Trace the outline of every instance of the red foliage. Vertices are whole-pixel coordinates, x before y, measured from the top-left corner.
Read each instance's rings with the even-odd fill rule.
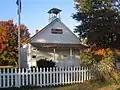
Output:
[[[17,46],[17,39],[18,29],[17,25],[13,23],[13,20],[10,20],[6,21],[0,21],[0,54],[2,54],[2,52],[8,47],[12,47],[7,45],[9,45],[15,44],[15,45],[12,45],[15,47],[16,46],[17,49],[18,44]],[[23,32],[28,29],[27,28],[26,26],[22,24],[21,26],[20,24],[20,28]],[[25,36],[23,38],[24,40],[22,41],[25,41],[26,37]],[[11,42],[14,41],[16,41],[16,44],[15,43]],[[27,36],[28,39],[30,37],[28,36]],[[9,51],[11,51],[10,49]],[[13,39],[15,40],[12,40]],[[25,37],[25,39],[24,38]]]
[[[1,35],[0,38],[0,43],[4,42],[3,41]]]
[[[1,45],[0,49],[3,50],[7,47],[6,46],[5,44],[1,44]]]
[[[18,28],[16,24],[14,24],[12,20],[7,20],[9,21],[0,21],[0,58],[3,60],[9,60],[7,59],[12,60],[17,60],[18,58],[18,40],[17,42],[18,38],[17,39],[18,35],[17,37],[18,33]],[[21,40],[24,40],[21,42],[25,42],[29,37],[29,33],[25,30],[27,30],[27,27],[26,26],[22,24],[21,26],[20,24],[20,28],[21,32],[20,30],[22,37],[21,36]],[[16,63],[18,61],[11,61]],[[24,34],[25,31],[25,35],[23,35],[22,35],[23,34]],[[27,32],[27,36],[26,34]]]

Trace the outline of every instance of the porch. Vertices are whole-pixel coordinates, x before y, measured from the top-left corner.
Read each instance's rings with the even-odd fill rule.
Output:
[[[82,44],[50,44],[36,43],[32,43],[31,45],[32,49],[31,47],[32,51],[31,49],[30,52],[31,57],[30,55],[31,59],[30,57],[31,66],[36,66],[36,61],[41,59],[45,59],[45,58],[49,60],[53,60],[54,62],[58,63],[57,66],[78,66],[80,59],[80,51],[85,48],[87,47],[80,45]],[[63,64],[65,65],[62,65]]]

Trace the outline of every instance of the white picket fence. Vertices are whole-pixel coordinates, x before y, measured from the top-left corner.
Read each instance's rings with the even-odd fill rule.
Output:
[[[28,86],[41,86],[39,87],[47,86],[51,86],[60,85],[76,83],[84,82],[85,81],[91,79],[91,75],[88,69],[89,68],[79,67],[56,67],[52,68],[41,68],[25,69],[0,69],[0,88],[17,87],[26,86],[30,85]]]

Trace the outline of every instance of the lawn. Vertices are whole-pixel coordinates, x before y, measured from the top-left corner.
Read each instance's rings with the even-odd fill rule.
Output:
[[[75,84],[63,86],[51,87],[46,87],[42,88],[38,87],[27,87],[29,86],[20,88],[15,88],[1,89],[0,90],[120,90],[120,85],[108,85],[106,84],[102,85],[104,84],[100,85],[96,84],[97,83],[91,84],[83,83],[85,84]]]

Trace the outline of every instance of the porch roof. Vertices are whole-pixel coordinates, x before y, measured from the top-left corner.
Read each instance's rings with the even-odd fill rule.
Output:
[[[82,48],[80,49],[89,48],[87,46],[80,44],[68,44],[54,43],[31,43],[31,45],[37,48]]]

